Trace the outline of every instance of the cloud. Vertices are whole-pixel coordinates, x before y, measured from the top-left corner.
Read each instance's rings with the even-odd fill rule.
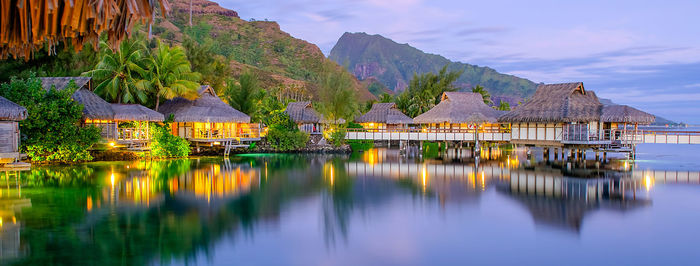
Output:
[[[508,31],[508,29],[504,27],[499,27],[494,26],[490,27],[476,27],[466,28],[461,30],[457,32],[457,35],[466,35],[485,34],[490,34],[506,32]]]

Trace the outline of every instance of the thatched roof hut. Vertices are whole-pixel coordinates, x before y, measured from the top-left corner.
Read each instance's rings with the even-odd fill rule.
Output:
[[[249,123],[251,117],[233,108],[224,102],[219,98],[211,87],[207,85],[203,85],[199,91],[199,97],[194,100],[189,100],[181,97],[177,97],[167,101],[160,106],[158,111],[163,114],[166,118],[174,114],[174,122],[192,122],[215,123]]]
[[[585,91],[582,81],[574,83],[548,84],[539,86],[533,97],[528,101],[512,111],[508,112],[500,117],[498,121],[515,123],[522,122],[551,123],[570,122],[585,122],[598,121],[600,118],[602,106],[597,97],[592,91]]]
[[[313,107],[310,101],[300,101],[298,102],[290,102],[286,108],[285,111],[295,123],[301,124],[310,123],[308,124],[317,123],[321,123],[323,120],[323,116],[313,109]]]
[[[28,115],[26,108],[19,105],[1,96],[0,97],[0,121],[20,121],[26,119]]]
[[[53,86],[58,90],[64,90],[72,79],[78,87],[72,98],[84,106],[83,113],[84,117],[88,119],[99,120],[112,120],[115,115],[110,103],[107,102],[93,92],[89,90],[91,78],[89,77],[45,77],[40,79],[42,83],[42,87],[47,90]]]
[[[418,116],[413,119],[414,123],[420,124],[435,123],[449,123],[453,124],[464,123],[470,124],[475,123],[493,123],[498,121],[498,117],[504,112],[493,109],[485,104],[482,97],[479,93],[465,92],[444,92],[440,103],[428,111]]]
[[[652,124],[655,120],[655,116],[651,114],[647,113],[626,105],[605,105],[602,110],[601,119],[602,122],[623,123],[628,123],[632,124],[636,123],[643,124]]]
[[[140,121],[157,122],[161,122],[165,120],[164,115],[160,113],[150,109],[138,104],[110,104],[115,114],[114,116],[114,120],[121,121]]]
[[[374,103],[369,111],[363,115],[360,116],[355,119],[355,122],[360,123],[372,123],[395,124],[413,124],[413,119],[404,114],[396,108],[396,103]]]

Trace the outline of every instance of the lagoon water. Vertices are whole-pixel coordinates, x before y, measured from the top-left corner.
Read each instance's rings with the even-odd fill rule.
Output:
[[[639,145],[637,161],[631,162],[619,156],[606,164],[569,164],[543,160],[538,152],[529,161],[523,151],[493,151],[477,160],[452,154],[434,158],[405,158],[393,150],[377,149],[351,155],[244,155],[231,157],[143,162],[106,162],[67,166],[35,167],[19,177],[0,178],[0,264],[71,264],[128,265],[161,264],[188,265],[475,265],[501,264],[544,265],[638,264],[647,265],[697,265],[700,261],[697,245],[700,240],[700,147],[681,145]]]

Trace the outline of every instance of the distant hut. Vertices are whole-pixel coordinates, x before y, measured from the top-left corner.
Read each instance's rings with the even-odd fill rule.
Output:
[[[493,109],[485,104],[480,93],[464,92],[445,92],[441,97],[441,102],[428,111],[418,116],[413,119],[414,123],[424,125],[424,128],[433,129],[442,129],[451,130],[455,129],[462,130],[474,130],[478,127],[481,130],[493,130],[498,131],[500,127],[498,123],[498,117],[504,112]]]
[[[90,77],[45,77],[40,79],[42,83],[42,87],[47,90],[53,87],[58,90],[62,90],[67,88],[72,80],[78,88],[72,96],[75,101],[83,105],[83,119],[82,124],[85,126],[96,126],[100,128],[102,138],[110,142],[115,142],[123,144],[131,144],[148,140],[148,122],[161,122],[164,120],[162,115],[141,105],[135,104],[111,104],[106,101],[91,91],[92,87],[92,82]]]
[[[361,124],[366,129],[395,129],[406,128],[408,124],[413,124],[413,119],[404,114],[397,108],[395,103],[374,103],[368,112],[356,118],[354,122]]]
[[[175,123],[172,124],[172,130],[173,134],[197,143],[201,142],[213,144],[217,142],[231,140],[235,139],[240,140],[258,140],[260,137],[258,124],[250,124],[250,116],[247,115],[233,108],[221,100],[210,86],[205,85],[200,88],[198,98],[193,100],[177,97],[167,101],[160,106],[158,111],[165,115],[166,120],[172,115]]]
[[[632,107],[625,105],[616,105],[604,105],[601,114],[601,122],[603,125],[604,134],[611,134],[614,139],[619,139],[620,135],[626,133],[628,125],[634,125],[634,131],[638,131],[638,124],[647,125],[653,123],[655,120],[655,116]]]
[[[518,144],[560,145],[564,143],[577,144],[586,144],[590,142],[599,140],[602,136],[600,122],[602,106],[594,92],[585,90],[582,82],[568,83],[540,85],[532,98],[512,111],[506,113],[499,118],[500,122],[511,123],[512,130],[511,142]]]
[[[310,134],[322,134],[322,128],[323,116],[313,109],[313,107],[310,101],[300,101],[298,102],[290,102],[286,108],[285,111],[295,123],[296,123],[300,130],[306,132]]]
[[[0,96],[0,164],[11,163],[19,158],[19,147],[20,141],[18,120],[19,122],[27,118],[27,109],[5,98]]]

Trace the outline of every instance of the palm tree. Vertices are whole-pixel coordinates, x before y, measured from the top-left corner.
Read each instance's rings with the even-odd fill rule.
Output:
[[[262,97],[257,78],[254,74],[247,72],[240,76],[237,84],[231,79],[227,84],[226,97],[230,106],[256,119],[259,117],[257,116],[258,106],[260,106],[260,101]]]
[[[102,58],[93,70],[83,73],[84,75],[92,77],[99,82],[95,89],[95,93],[101,95],[109,101],[121,103],[139,102],[144,103],[147,99],[146,92],[136,85],[140,79],[146,75],[145,62],[144,57],[145,45],[139,40],[127,39],[121,42],[117,49],[111,49],[106,42],[102,41],[99,45],[104,49],[100,52]]]
[[[189,97],[196,95],[199,84],[200,74],[196,72],[192,72],[190,63],[187,59],[184,49],[179,46],[170,46],[162,43],[158,39],[156,52],[149,58],[149,65],[150,71],[147,76],[147,79],[142,82],[137,83],[136,86],[146,89],[150,89],[156,101],[155,108],[156,112],[159,107],[160,98],[171,99],[178,96]]]
[[[484,103],[488,105],[492,104],[492,102],[490,99],[490,95],[488,91],[483,87],[479,85],[477,85],[471,89],[472,91],[472,92],[481,94],[483,99]]]
[[[511,109],[509,103],[505,101],[501,100],[498,107],[495,109],[502,111],[510,111]]]

